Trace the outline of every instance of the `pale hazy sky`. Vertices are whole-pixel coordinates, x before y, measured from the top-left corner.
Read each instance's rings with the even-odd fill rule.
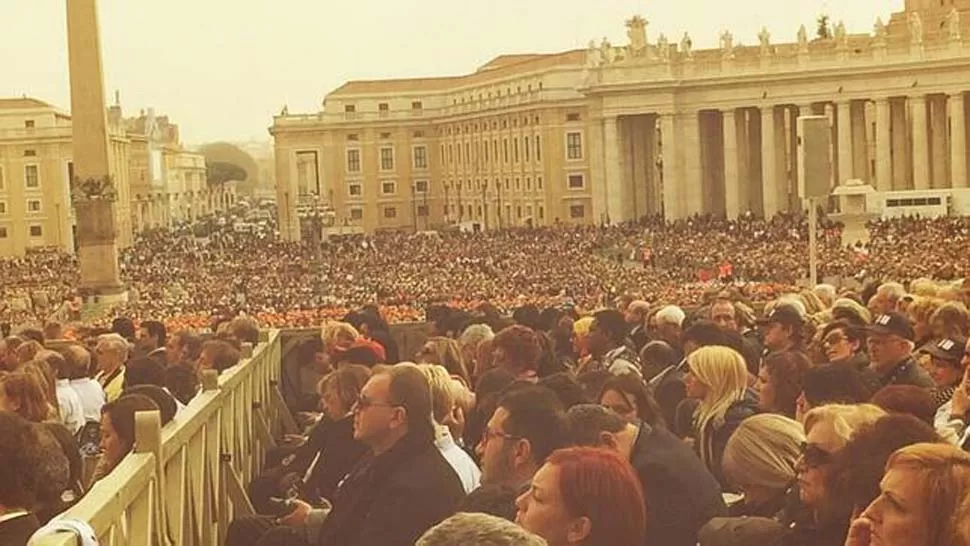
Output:
[[[887,21],[890,13],[903,9],[901,0],[340,0],[100,0],[100,15],[107,101],[112,102],[114,89],[120,90],[124,108],[129,115],[149,106],[172,117],[181,126],[183,140],[191,144],[215,140],[268,139],[267,128],[284,103],[293,112],[316,112],[325,94],[347,80],[458,74],[469,72],[501,53],[555,52],[584,46],[590,39],[608,37],[614,44],[626,44],[624,20],[639,13],[649,20],[648,37],[652,42],[661,31],[675,43],[686,29],[697,47],[713,47],[721,30],[731,30],[737,43],[756,44],[759,29],[766,25],[775,41],[793,41],[799,25],[805,23],[812,35],[816,15],[826,11],[834,21],[843,20],[849,32],[870,32],[877,15]],[[64,0],[0,0],[0,96],[30,95],[69,110]]]

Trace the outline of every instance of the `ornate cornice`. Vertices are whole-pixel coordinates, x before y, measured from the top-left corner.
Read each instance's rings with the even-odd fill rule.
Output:
[[[115,202],[117,199],[117,191],[110,175],[106,175],[103,177],[97,178],[95,177],[83,179],[77,176],[72,179],[70,186],[72,203],[76,204],[93,201],[102,201]]]

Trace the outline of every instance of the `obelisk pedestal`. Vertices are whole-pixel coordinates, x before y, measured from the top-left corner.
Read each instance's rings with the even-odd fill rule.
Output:
[[[111,175],[111,162],[104,94],[103,74],[96,0],[66,0],[72,123],[74,177],[71,181],[71,194],[77,220],[78,252],[81,276],[80,289],[85,304],[107,304],[126,301],[127,294],[120,281],[115,213],[116,190]]]

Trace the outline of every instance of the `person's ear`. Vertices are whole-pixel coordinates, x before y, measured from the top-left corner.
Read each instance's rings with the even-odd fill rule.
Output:
[[[528,439],[522,438],[517,440],[513,453],[513,460],[517,466],[524,466],[536,462],[535,460],[531,443]]]
[[[571,521],[568,525],[566,538],[570,544],[582,544],[590,535],[592,527],[591,521],[588,517],[582,516]]]

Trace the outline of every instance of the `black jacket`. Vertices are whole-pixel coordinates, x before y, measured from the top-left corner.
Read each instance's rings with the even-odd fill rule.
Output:
[[[28,514],[10,519],[0,523],[0,545],[5,546],[25,546],[32,535],[40,526],[37,518],[33,514],[29,513]]]
[[[915,360],[912,356],[908,356],[906,359],[893,366],[889,372],[880,375],[877,373],[880,383],[882,387],[893,385],[912,385],[923,388],[930,389],[935,388],[935,383],[929,375]]]
[[[648,517],[646,539],[647,545],[680,546],[695,546],[697,542],[697,531],[711,518],[724,515],[726,510],[718,483],[691,450],[689,446],[665,429],[642,424],[631,454],[631,464],[637,472],[644,489]]]
[[[353,416],[348,416],[336,422],[330,423],[326,430],[324,441],[318,452],[319,456],[310,473],[309,479],[304,485],[301,496],[306,499],[311,500],[318,498],[332,499],[337,490],[339,484],[366,455],[368,449],[365,445],[354,439],[353,432]]]
[[[388,451],[378,456],[366,456],[340,486],[333,501],[334,507],[321,529],[319,542],[320,546],[412,546],[427,529],[453,514],[458,504],[464,496],[464,490],[458,476],[436,447],[431,436],[424,438],[412,432]]]
[[[695,436],[698,440],[696,444],[698,450],[705,450],[708,455],[707,462],[707,467],[713,474],[725,490],[730,491],[729,485],[723,472],[722,465],[723,453],[727,443],[731,436],[743,420],[757,413],[757,407],[758,403],[757,396],[751,389],[747,389],[744,398],[736,402],[729,407],[724,416],[724,421],[716,426],[713,420],[706,423],[705,443],[701,445],[699,432]]]

